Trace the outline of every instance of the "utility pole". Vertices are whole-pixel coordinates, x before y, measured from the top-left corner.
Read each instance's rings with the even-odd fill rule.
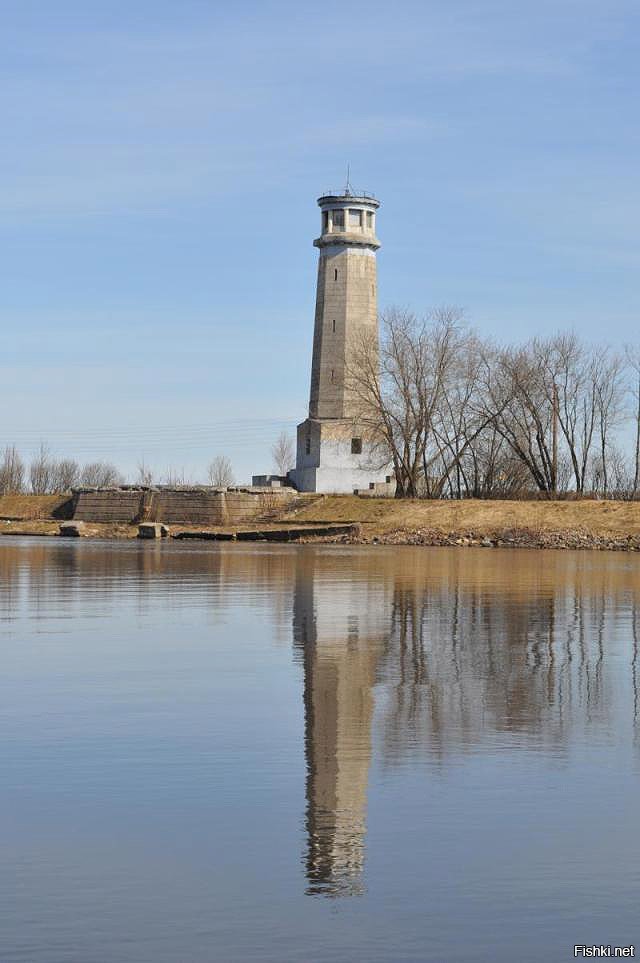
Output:
[[[636,428],[635,453],[635,467],[633,487],[633,498],[637,495],[640,482],[640,364],[638,370],[637,397]]]
[[[557,494],[558,462],[558,395],[557,386],[554,379],[553,387],[552,402],[552,493]]]

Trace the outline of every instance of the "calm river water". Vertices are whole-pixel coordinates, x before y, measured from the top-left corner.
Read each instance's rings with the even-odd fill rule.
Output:
[[[161,963],[344,961],[560,961],[573,959],[573,944],[640,944],[640,558],[624,554],[376,547],[191,545],[7,538],[0,543],[0,835],[0,960],[4,963]]]

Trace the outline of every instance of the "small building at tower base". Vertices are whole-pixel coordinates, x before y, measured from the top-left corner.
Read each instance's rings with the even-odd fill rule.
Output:
[[[296,489],[301,492],[336,493],[352,493],[356,490],[388,495],[395,491],[395,483],[381,446],[355,427],[352,421],[335,419],[327,420],[308,418],[297,427],[297,447],[296,468],[289,473],[289,478]]]

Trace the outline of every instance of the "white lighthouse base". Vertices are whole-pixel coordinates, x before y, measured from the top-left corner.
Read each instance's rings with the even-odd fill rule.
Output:
[[[324,493],[352,493],[356,490],[377,492],[381,494],[393,494],[395,487],[392,468],[388,463],[380,463],[385,460],[380,444],[371,441],[349,421],[307,419],[297,427],[297,449],[296,468],[289,473],[289,478],[298,491]]]

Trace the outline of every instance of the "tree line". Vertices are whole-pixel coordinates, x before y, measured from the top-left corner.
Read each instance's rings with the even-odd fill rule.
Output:
[[[107,461],[93,461],[82,465],[74,459],[55,457],[43,442],[33,460],[27,465],[15,445],[8,445],[0,453],[0,495],[29,493],[39,495],[66,493],[77,487],[89,487],[102,488],[115,487],[125,483],[125,477],[115,465]],[[171,486],[195,484],[185,474],[184,470],[168,467],[164,473],[158,475],[141,459],[138,465],[134,483],[145,486],[152,486],[156,481]],[[206,468],[208,485],[226,487],[236,483],[231,460],[226,455],[217,455]]]
[[[532,338],[522,343],[501,345],[480,336],[465,323],[461,310],[441,307],[422,318],[407,310],[390,309],[381,319],[379,339],[371,333],[351,344],[345,383],[352,397],[357,420],[376,443],[379,465],[391,461],[399,497],[463,498],[520,497],[541,493],[549,496],[569,492],[615,498],[637,498],[640,491],[640,346],[630,344],[621,352],[608,345],[591,345],[573,332]]]
[[[82,465],[74,459],[54,457],[47,444],[42,443],[37,454],[29,464],[25,462],[15,445],[7,445],[0,453],[0,495],[29,493],[40,495],[65,493],[76,487],[92,487],[101,488],[114,487],[125,483],[125,477],[115,465],[107,461],[95,461]],[[155,472],[142,457],[138,463],[134,483],[149,487],[156,483],[172,486],[186,486],[200,483],[187,476],[184,470],[169,466],[162,474]],[[219,453],[209,463],[206,470],[207,484],[216,487],[229,487],[236,483],[234,469],[230,457]],[[274,470],[283,477],[295,461],[295,451],[292,439],[283,431],[278,437],[271,448]]]
[[[14,445],[8,445],[0,454],[0,494],[15,494],[29,492],[40,495],[65,492],[77,486],[98,487],[108,487],[124,483],[124,478],[113,464],[103,461],[95,461],[80,465],[76,460],[67,458],[55,458],[43,443],[34,458],[28,466]]]

